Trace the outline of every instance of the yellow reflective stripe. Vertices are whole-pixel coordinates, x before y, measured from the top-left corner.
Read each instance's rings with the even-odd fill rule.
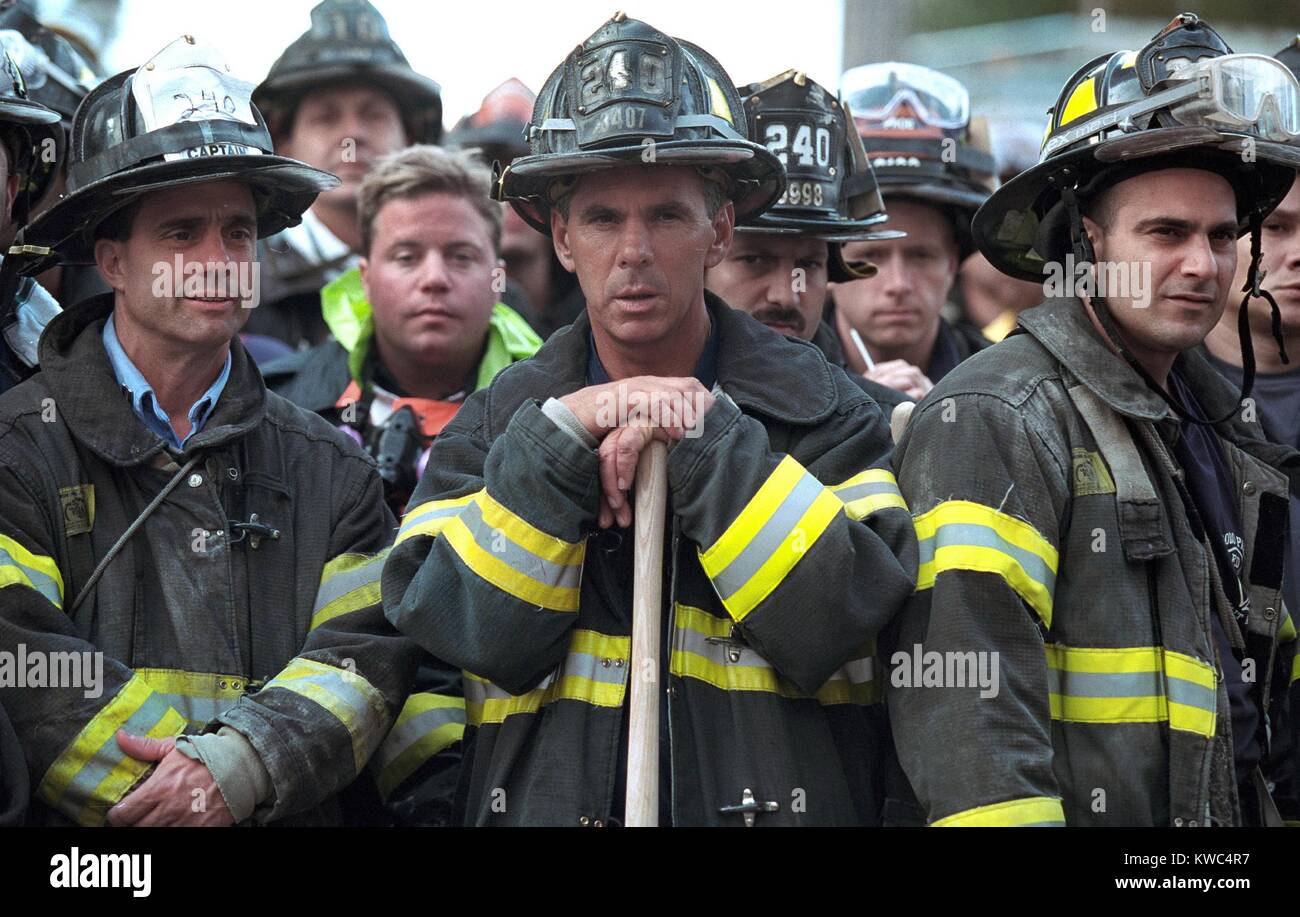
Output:
[[[40,799],[86,826],[102,824],[107,811],[152,767],[152,763],[129,758],[118,747],[115,736],[119,728],[131,734],[155,737],[180,735],[187,724],[183,716],[167,704],[142,678],[133,675],[84,726],[47,769],[37,789]]]
[[[873,513],[886,508],[899,508],[906,511],[908,508],[893,474],[886,469],[869,469],[830,489],[844,502],[846,514],[852,519],[859,521]]]
[[[1296,639],[1297,633],[1294,623],[1289,612],[1284,609],[1284,617],[1279,629],[1277,638],[1279,642],[1288,642]]]
[[[481,507],[483,520],[486,525],[495,530],[499,529],[513,542],[527,549],[530,553],[556,564],[570,564],[574,562],[574,557],[581,554],[585,542],[570,543],[541,531],[497,501],[488,492],[482,491],[477,501]]]
[[[428,535],[435,538],[466,504],[484,491],[481,490],[461,497],[439,500],[428,501],[408,510],[405,514],[394,545],[417,535]]]
[[[1078,85],[1068,100],[1058,121],[1058,125],[1062,127],[1093,111],[1097,108],[1096,92],[1096,78],[1091,76]]]
[[[1058,551],[1029,523],[981,504],[968,501],[946,501],[914,519],[918,541],[919,561],[917,591],[932,588],[939,574],[948,571],[971,571],[997,574],[1035,611],[1046,626],[1051,626],[1053,592],[1058,564]]]
[[[573,612],[578,611],[582,564],[585,554],[585,541],[569,543],[541,532],[494,500],[485,492],[480,492],[444,529],[443,536],[461,560],[475,574],[497,588],[527,603],[556,611]]]
[[[1157,647],[1109,648],[1080,648],[1047,644],[1045,648],[1048,666],[1049,698],[1052,717],[1060,721],[1109,724],[1144,722],[1168,722],[1171,728],[1213,737],[1217,711],[1216,676],[1212,667],[1196,658]]]
[[[534,689],[521,695],[512,695],[479,676],[465,671],[465,696],[467,719],[471,725],[498,724],[514,714],[537,712],[542,706],[561,700],[574,700],[601,707],[621,707],[625,696],[631,642],[629,637],[605,635],[592,631],[576,629],[571,634],[567,656],[558,669],[550,674]]]
[[[311,631],[336,617],[380,604],[380,582],[383,565],[390,551],[386,549],[376,555],[345,553],[332,559],[324,566],[310,624]]]
[[[933,822],[931,827],[1016,827],[1039,826],[1065,826],[1065,819],[1061,799],[1052,797],[1028,797],[979,807],[956,813]]]
[[[11,585],[22,585],[33,589],[41,594],[58,608],[62,608],[64,585],[58,566],[51,557],[33,553],[11,537],[0,534],[0,588]]]
[[[1294,683],[1300,676],[1300,653],[1297,653],[1292,662],[1290,677],[1289,683]]]
[[[383,736],[386,716],[386,703],[378,690],[357,673],[300,657],[293,660],[265,686],[264,690],[284,689],[312,701],[327,711],[344,726],[351,738],[356,770],[360,771]]]
[[[381,796],[386,800],[392,792],[431,758],[462,739],[466,720],[464,698],[441,695],[426,692],[410,695],[392,729],[376,752],[371,766],[377,771],[377,783]]]
[[[843,508],[842,501],[790,456],[786,456],[718,540],[700,554],[700,560],[725,608],[735,621],[741,621],[780,584]]]
[[[201,728],[218,715],[236,704],[247,688],[247,681],[243,676],[214,673],[204,673],[170,669],[141,669],[135,670],[135,674],[142,679],[171,706],[185,717],[190,725]]]
[[[758,691],[777,694],[788,699],[810,699],[780,675],[770,663],[751,648],[712,642],[708,638],[730,638],[731,622],[694,607],[680,604],[676,606],[672,650],[669,669],[671,675],[699,680],[724,691]],[[866,704],[880,702],[882,685],[875,679],[874,648],[865,647],[861,658],[852,661],[832,675],[814,697],[824,705],[851,703]]]

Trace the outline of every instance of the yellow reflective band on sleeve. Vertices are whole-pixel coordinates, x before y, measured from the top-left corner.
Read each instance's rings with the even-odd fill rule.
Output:
[[[1213,667],[1195,658],[1158,647],[1110,648],[1080,648],[1047,644],[1046,648],[1051,716],[1058,721],[1099,724],[1168,722],[1170,728],[1210,737],[1216,733],[1216,676]]]
[[[1294,683],[1300,676],[1300,653],[1297,653],[1293,659],[1291,669],[1289,683]]]
[[[542,532],[482,491],[444,529],[443,536],[463,563],[475,574],[495,587],[527,603],[560,612],[578,611],[582,567],[587,542],[570,543]]]
[[[150,762],[138,761],[127,756],[118,747],[115,734],[119,728],[130,734],[155,738],[175,736],[184,732],[186,719],[167,704],[140,676],[132,676],[89,721],[46,771],[36,792],[42,800],[85,826],[103,825],[108,810],[154,765]]]
[[[575,629],[571,636],[567,655],[559,668],[547,676],[536,688],[522,695],[511,695],[485,679],[467,672],[464,684],[467,719],[475,727],[489,724],[500,724],[511,715],[536,712],[546,705],[562,700],[574,700],[600,707],[615,708],[623,706],[630,656],[630,637],[605,635],[592,631]]]
[[[752,649],[731,640],[731,622],[694,607],[678,604],[675,609],[673,643],[669,670],[672,675],[704,682],[724,691],[754,691],[772,693],[790,699],[811,699],[779,674],[769,661]],[[835,672],[814,698],[824,705],[878,703],[881,699],[882,685],[877,682],[874,649],[866,646],[859,657]]]
[[[466,720],[465,702],[463,698],[425,692],[411,695],[406,702],[393,727],[376,752],[371,764],[382,799],[387,800],[392,792],[431,758],[462,739]]]
[[[869,469],[830,489],[844,503],[846,514],[858,522],[873,513],[888,508],[908,509],[893,474],[886,469]]]
[[[735,621],[741,621],[779,585],[824,532],[843,507],[841,500],[791,457],[786,456],[715,543],[700,553],[700,561],[724,606]]]
[[[187,720],[190,726],[201,728],[237,703],[247,689],[247,680],[242,676],[194,672],[171,669],[142,669],[136,669],[135,674],[142,679],[167,703]]]
[[[382,738],[387,724],[387,705],[379,691],[360,675],[344,669],[301,657],[292,660],[284,669],[265,685],[264,691],[280,688],[312,701],[327,711],[342,724],[350,735],[356,772],[360,772]]]
[[[997,574],[1034,610],[1047,628],[1051,627],[1053,593],[1058,563],[1058,551],[1029,523],[981,504],[968,501],[946,501],[914,519],[919,551],[917,591],[932,588],[939,574],[948,571],[971,571]]]
[[[0,588],[12,585],[26,586],[38,592],[58,608],[62,609],[64,584],[55,560],[47,556],[34,554],[10,537],[0,533]]]
[[[439,500],[427,501],[407,511],[404,516],[395,541],[394,546],[416,535],[426,535],[434,537],[441,533],[448,523],[458,515],[463,507],[484,491],[481,490],[461,497]]]
[[[1279,642],[1287,642],[1295,640],[1297,635],[1296,629],[1294,623],[1288,610],[1284,609],[1283,614],[1283,620],[1279,628],[1277,638]]]
[[[382,568],[390,550],[386,549],[376,555],[347,553],[331,559],[324,566],[310,624],[311,631],[336,617],[377,605],[381,602],[380,585]]]
[[[1029,797],[984,806],[959,812],[932,822],[932,827],[1032,827],[1065,826],[1065,820],[1061,799],[1051,797]]]

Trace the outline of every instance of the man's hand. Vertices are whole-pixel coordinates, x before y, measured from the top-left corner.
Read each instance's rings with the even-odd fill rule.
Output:
[[[112,826],[231,826],[234,821],[210,772],[205,765],[175,750],[175,738],[157,739],[131,735],[119,729],[116,739],[120,749],[127,755],[140,761],[159,762],[153,773],[137,788],[109,810],[106,821]]]
[[[671,377],[639,376],[583,388],[559,399],[578,419],[592,436],[601,441],[612,431],[636,421],[647,421],[661,427],[681,426],[684,430],[693,427],[713,403],[712,394],[693,377]],[[626,416],[622,416],[621,408],[626,408]]]
[[[714,402],[713,394],[694,378],[640,376],[585,388],[560,399],[599,441],[600,475],[603,492],[598,521],[601,528],[630,525],[633,511],[626,495],[633,483],[640,453],[653,439],[671,443],[682,438],[699,424]]]
[[[918,402],[934,387],[932,383],[919,368],[901,359],[896,359],[879,363],[874,368],[863,374],[865,378],[904,393]]]

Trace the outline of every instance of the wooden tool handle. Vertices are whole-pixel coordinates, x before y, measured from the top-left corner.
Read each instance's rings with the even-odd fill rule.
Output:
[[[654,441],[640,454],[635,483],[635,544],[632,646],[629,670],[630,697],[625,816],[626,826],[657,826],[659,811],[659,708],[665,686],[660,684],[660,670],[664,531],[667,500],[667,452],[665,443]]]

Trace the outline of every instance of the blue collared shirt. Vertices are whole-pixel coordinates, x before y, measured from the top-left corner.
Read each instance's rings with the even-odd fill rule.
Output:
[[[153,388],[130,359],[122,347],[115,330],[114,316],[110,315],[105,324],[102,335],[103,343],[118,382],[129,396],[133,411],[146,427],[178,451],[190,438],[201,430],[213,411],[230,375],[232,359],[229,353],[222,370],[212,385],[189,409],[188,415],[192,428],[183,441],[178,437],[166,413],[159,405]]]

